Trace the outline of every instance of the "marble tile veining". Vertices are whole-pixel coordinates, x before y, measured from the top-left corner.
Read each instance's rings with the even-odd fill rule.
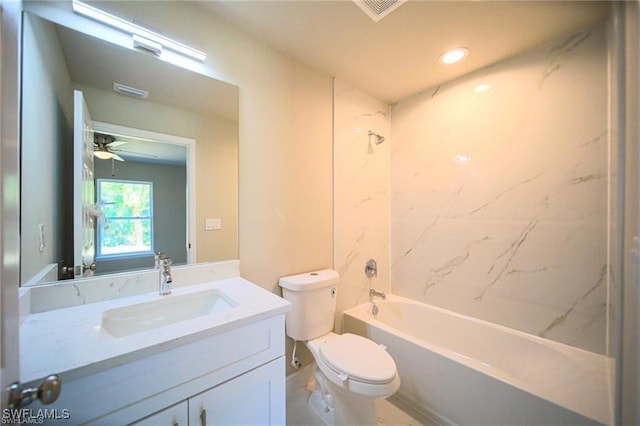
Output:
[[[334,268],[341,274],[336,320],[336,330],[341,330],[341,312],[358,304],[368,301],[368,290],[372,287],[382,291],[389,291],[389,208],[390,186],[390,122],[388,105],[374,98],[345,82],[336,79],[334,86],[334,116],[335,120],[334,135],[334,218]],[[364,273],[365,263],[371,258],[377,259],[378,271],[376,278],[367,278]],[[369,131],[384,137],[386,141],[377,144],[374,136],[369,136]]]
[[[567,37],[405,99],[392,107],[391,127],[393,135],[391,155],[391,280],[392,292],[604,354],[607,310],[607,238],[609,213],[607,209],[609,179],[616,171],[609,170],[606,26],[602,25]],[[488,90],[474,90],[481,85],[488,85]]]

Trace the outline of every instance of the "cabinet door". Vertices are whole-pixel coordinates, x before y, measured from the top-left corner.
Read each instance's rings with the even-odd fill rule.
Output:
[[[183,402],[176,404],[132,424],[131,426],[188,426],[188,405],[187,401],[183,401]]]
[[[189,399],[189,426],[226,425],[285,425],[285,369],[284,358],[282,357],[209,390],[195,396]]]

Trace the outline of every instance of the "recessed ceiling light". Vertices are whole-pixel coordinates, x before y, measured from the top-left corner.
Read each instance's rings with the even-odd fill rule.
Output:
[[[482,92],[489,90],[491,87],[490,85],[486,84],[482,84],[478,86],[477,86],[474,90],[479,93]]]
[[[456,154],[454,157],[454,162],[455,162],[460,165],[465,166],[472,162],[472,157],[462,154]]]
[[[461,60],[466,57],[469,53],[469,49],[462,47],[458,47],[445,52],[440,56],[439,61],[444,64],[452,64],[457,62]]]

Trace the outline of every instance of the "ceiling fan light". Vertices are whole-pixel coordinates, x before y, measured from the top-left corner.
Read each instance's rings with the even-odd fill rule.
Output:
[[[102,150],[96,150],[95,149],[94,154],[97,158],[106,160],[109,159],[113,158],[114,155],[111,152]]]

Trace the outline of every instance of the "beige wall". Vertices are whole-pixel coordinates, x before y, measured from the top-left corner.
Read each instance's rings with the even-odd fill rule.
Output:
[[[235,122],[149,102],[142,103],[137,99],[125,97],[114,93],[83,86],[77,86],[85,95],[93,120],[150,131],[194,139],[196,143],[196,221],[197,261],[206,261],[236,259],[238,255],[238,238],[237,231],[238,211],[238,165],[237,126]],[[221,230],[213,232],[204,230],[204,222],[207,217],[221,218],[223,225]]]
[[[93,2],[96,7],[160,30],[165,34],[206,52],[208,56],[204,64],[192,66],[199,72],[239,86],[239,252],[241,276],[274,293],[281,294],[277,283],[279,277],[333,266],[332,169],[332,78],[308,67],[272,49],[242,30],[207,13],[194,2]],[[73,26],[79,25],[84,31],[92,32],[90,23],[72,15],[69,3],[44,3],[30,5],[30,9]],[[287,341],[287,353],[291,354],[291,342]]]
[[[180,2],[104,2],[97,6],[162,30],[167,34],[208,53],[204,68],[210,75],[238,86],[240,90],[239,105],[239,187],[239,208],[240,212],[239,243],[242,276],[263,287],[279,294],[277,280],[281,276],[332,266],[332,82],[330,77],[313,70],[271,49],[245,32],[207,13],[195,4]]]
[[[333,266],[332,175],[332,79],[269,48],[240,29],[205,13],[196,6],[177,3],[118,2],[105,4],[104,8],[119,8],[118,13],[149,24],[208,53],[206,64],[210,75],[239,86],[239,252],[241,276],[268,290],[281,294],[277,283],[279,277]],[[287,338],[287,359],[292,351],[292,342]],[[310,355],[302,351],[303,364],[310,362]]]

